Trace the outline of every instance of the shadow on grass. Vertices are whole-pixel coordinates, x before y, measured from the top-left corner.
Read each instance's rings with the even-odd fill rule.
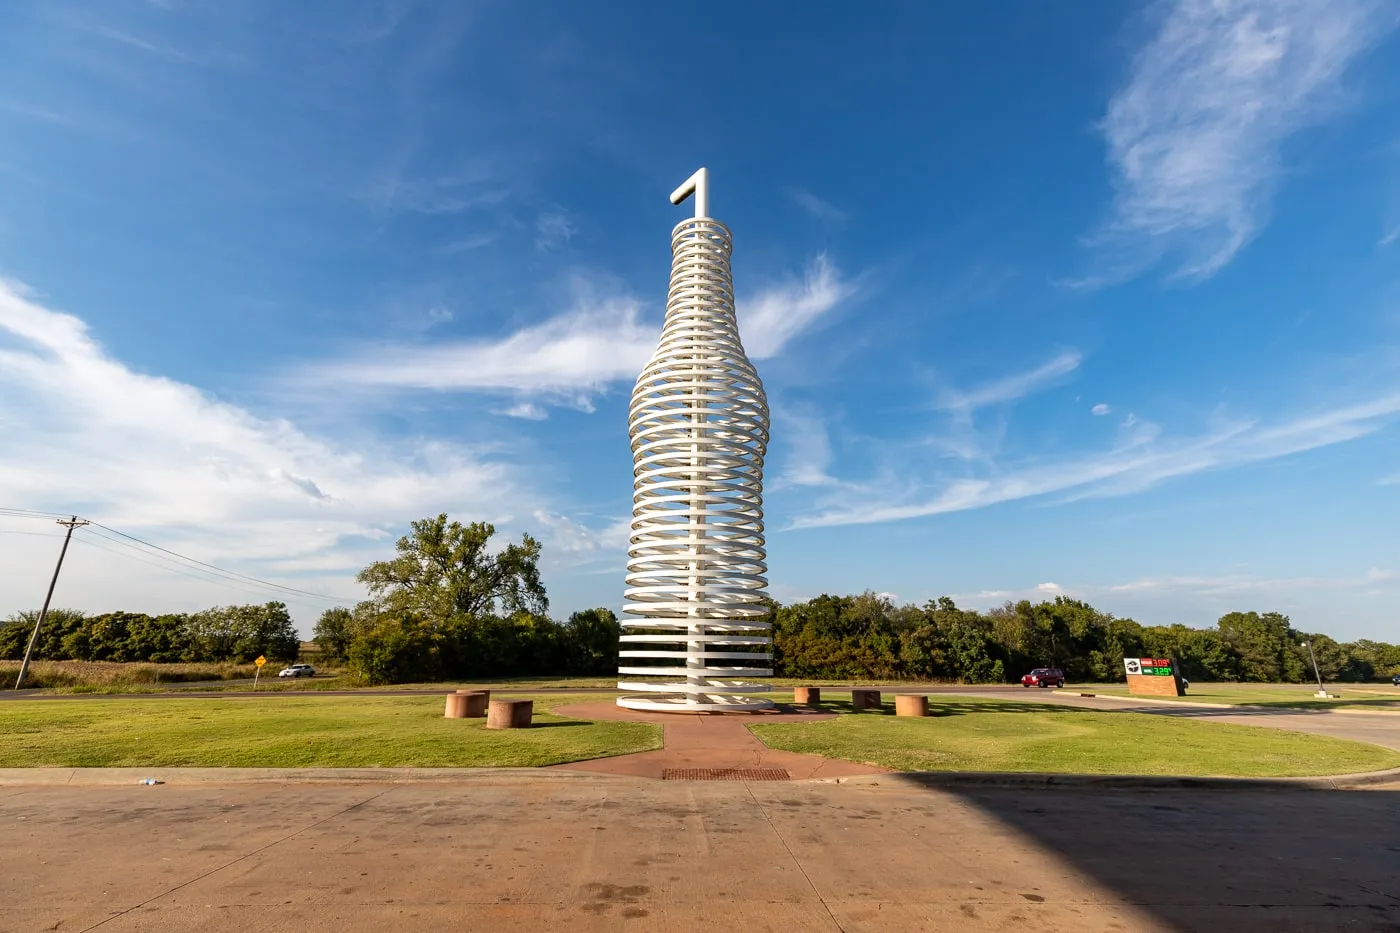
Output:
[[[558,721],[535,721],[528,727],[533,729],[563,727],[584,726],[589,726],[596,725],[595,721],[581,720],[562,720]]]
[[[1400,710],[1400,699],[1382,697],[1361,699],[1345,699],[1344,694],[1342,699],[1324,699],[1274,700],[1249,701],[1246,706],[1286,710],[1302,710],[1307,711],[1346,708],[1363,708]]]
[[[928,718],[946,717],[980,713],[1026,713],[1030,712],[1077,715],[1087,713],[1101,713],[1105,711],[1090,708],[1009,701],[979,701],[975,700],[950,702],[932,699],[928,708]],[[804,711],[865,716],[885,716],[894,717],[896,713],[893,702],[887,702],[877,709],[855,709],[850,701],[832,700],[820,702],[816,707],[803,707],[790,704],[779,704],[781,711],[798,713]]]

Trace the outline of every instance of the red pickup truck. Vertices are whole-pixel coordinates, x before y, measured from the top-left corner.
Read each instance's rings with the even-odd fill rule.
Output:
[[[1042,688],[1050,686],[1063,687],[1065,682],[1064,674],[1060,669],[1050,668],[1042,668],[1033,670],[1022,678],[1021,682],[1024,687],[1038,686]]]

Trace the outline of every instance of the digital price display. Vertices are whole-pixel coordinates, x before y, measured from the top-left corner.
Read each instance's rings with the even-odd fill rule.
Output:
[[[1125,658],[1124,661],[1126,673],[1130,675],[1141,675],[1172,676],[1173,672],[1171,659],[1133,658]]]

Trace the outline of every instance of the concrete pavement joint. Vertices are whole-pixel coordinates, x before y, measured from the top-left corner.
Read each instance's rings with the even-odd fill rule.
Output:
[[[80,933],[89,933],[111,921],[127,915],[168,895],[200,881],[325,823],[341,816],[381,797],[395,789],[391,787],[381,791],[325,817],[300,828],[284,836],[241,855],[227,862],[150,897],[124,910],[110,915],[102,920],[83,929]]]
[[[763,816],[769,827],[795,865],[839,933],[845,933],[845,929],[836,918],[825,898],[810,877],[805,867],[797,857],[786,840],[773,822],[767,810],[754,794],[752,785],[746,782],[745,788],[749,795],[751,800]]]

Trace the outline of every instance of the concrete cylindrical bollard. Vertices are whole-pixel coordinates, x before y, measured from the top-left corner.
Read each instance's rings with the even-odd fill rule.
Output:
[[[527,728],[532,724],[533,700],[494,700],[489,703],[487,715],[486,728],[495,729]]]
[[[467,697],[461,693],[447,694],[444,714],[445,718],[465,718],[467,715]]]
[[[895,696],[895,708],[897,716],[924,717],[928,715],[928,697],[924,695],[910,695],[900,694]]]
[[[821,692],[819,687],[796,687],[794,690],[794,704],[802,706],[817,707],[820,703],[820,694]]]
[[[882,707],[880,691],[871,689],[852,689],[852,707],[857,710],[872,709],[881,709]]]
[[[490,697],[490,690],[458,690],[457,695],[466,697],[466,718],[481,718],[486,716]]]

